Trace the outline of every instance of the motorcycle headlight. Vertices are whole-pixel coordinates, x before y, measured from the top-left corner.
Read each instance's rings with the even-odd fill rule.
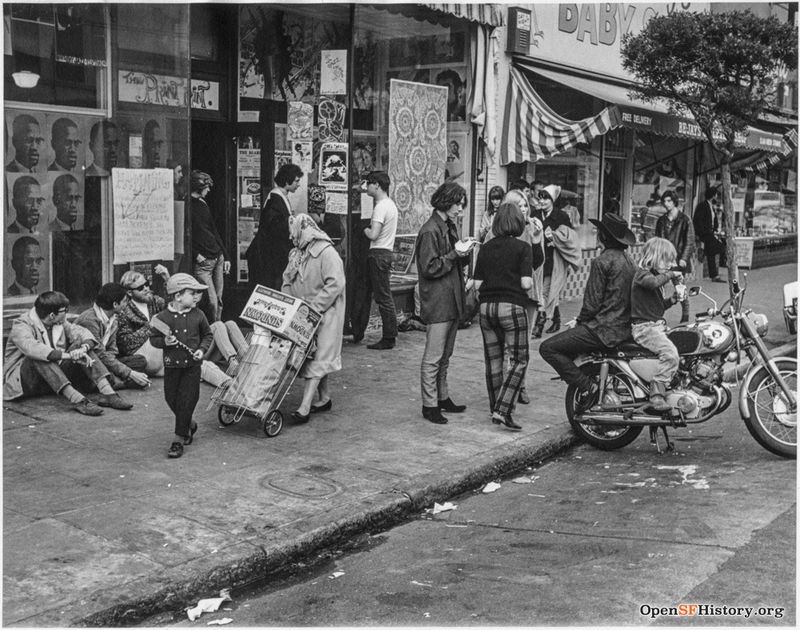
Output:
[[[753,324],[756,330],[757,334],[761,337],[766,337],[768,330],[768,319],[764,314],[756,313],[748,313],[748,317]]]

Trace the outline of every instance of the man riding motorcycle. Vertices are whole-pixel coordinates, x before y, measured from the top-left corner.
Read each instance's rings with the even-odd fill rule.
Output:
[[[601,220],[589,219],[598,229],[598,239],[605,250],[592,261],[581,310],[576,319],[576,326],[560,333],[544,341],[539,348],[540,355],[559,375],[569,385],[576,385],[582,391],[577,401],[582,409],[586,409],[595,403],[599,388],[598,384],[583,373],[574,362],[574,358],[589,351],[612,348],[631,337],[630,310],[631,283],[637,267],[626,250],[637,241],[624,219],[615,213],[606,213]]]

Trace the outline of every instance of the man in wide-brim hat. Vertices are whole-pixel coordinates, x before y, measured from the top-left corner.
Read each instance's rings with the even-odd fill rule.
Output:
[[[583,373],[574,362],[574,357],[591,351],[612,348],[631,337],[630,312],[631,286],[636,267],[626,249],[635,242],[635,237],[624,219],[617,214],[606,213],[601,220],[589,219],[598,229],[598,239],[605,250],[591,262],[589,277],[585,288],[583,304],[574,327],[559,333],[543,342],[539,351],[544,360],[549,363],[567,384],[577,386],[580,391],[576,411],[582,411],[592,406],[596,401],[599,386],[596,380]]]

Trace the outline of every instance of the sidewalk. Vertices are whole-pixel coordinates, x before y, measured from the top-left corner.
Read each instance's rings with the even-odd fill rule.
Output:
[[[480,331],[476,323],[458,334],[449,377],[453,399],[469,406],[465,414],[450,414],[449,425],[433,425],[420,417],[419,362],[424,344],[424,333],[401,333],[395,350],[379,352],[364,348],[376,333],[357,346],[344,340],[343,371],[332,376],[333,409],[300,426],[287,419],[279,437],[267,439],[253,418],[226,428],[217,423],[217,408],[205,409],[213,389],[204,384],[196,416],[201,428],[183,458],[169,461],[165,455],[172,436],[172,421],[158,380],[150,391],[124,392],[137,406],[130,412],[108,410],[100,418],[87,418],[69,410],[55,397],[4,404],[4,451],[3,625],[29,626],[106,625],[132,622],[149,612],[177,610],[225,587],[234,587],[360,531],[375,531],[423,508],[545,458],[575,443],[563,412],[564,386],[538,355],[538,343],[533,343],[528,381],[532,404],[518,407],[515,417],[525,430],[515,434],[489,422]],[[752,271],[747,303],[770,318],[769,346],[774,347],[797,341],[786,332],[781,315],[782,284],[796,278],[794,265]],[[298,402],[301,386],[298,382],[282,408],[287,418]],[[579,301],[561,306],[565,322],[579,311]],[[711,295],[721,297],[727,292],[727,284],[705,284]],[[692,311],[705,309],[705,300],[694,298]],[[672,309],[670,323],[679,318],[679,309]]]

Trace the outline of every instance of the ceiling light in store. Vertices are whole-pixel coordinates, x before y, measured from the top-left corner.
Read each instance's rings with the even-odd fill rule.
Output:
[[[39,81],[40,75],[30,71],[25,70],[12,73],[12,75],[14,82],[18,87],[27,89],[35,87]]]

